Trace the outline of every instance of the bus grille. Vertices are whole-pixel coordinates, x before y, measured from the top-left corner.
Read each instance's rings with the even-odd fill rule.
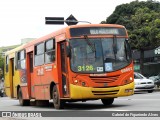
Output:
[[[112,77],[101,77],[103,78],[95,77],[90,77],[92,80],[93,81],[96,83],[111,83],[116,81],[119,77],[120,76],[116,76]]]
[[[117,94],[119,90],[113,90],[111,91],[93,91],[91,92],[95,95],[113,95]]]

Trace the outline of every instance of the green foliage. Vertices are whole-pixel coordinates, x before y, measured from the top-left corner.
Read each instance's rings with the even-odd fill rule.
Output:
[[[4,59],[0,53],[0,77],[1,79],[3,75],[4,65]]]
[[[4,57],[3,59],[2,55],[0,55],[0,68],[3,68],[4,66]]]
[[[138,49],[141,52],[140,57],[140,61],[141,73],[143,73],[143,70],[144,50],[153,49],[159,46],[160,46],[160,2],[152,1],[154,0],[142,1],[140,2],[137,0],[128,4],[124,4],[117,6],[115,10],[106,20],[106,22],[103,21],[103,25],[104,23],[113,24],[119,24],[123,25],[127,28],[129,35],[131,47],[134,49]]]
[[[127,28],[129,35],[129,36],[132,41],[130,42],[132,47],[132,48],[142,50],[152,49],[157,47],[160,46],[160,3],[155,1],[149,0],[145,2],[144,1],[140,2],[137,0],[138,1],[134,1],[129,4],[124,4],[117,6],[114,12],[107,18],[106,23],[116,24],[120,24],[125,26]],[[103,22],[104,24],[104,21]]]

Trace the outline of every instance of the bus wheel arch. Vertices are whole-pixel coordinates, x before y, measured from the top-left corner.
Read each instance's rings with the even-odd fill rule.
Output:
[[[17,88],[17,99],[19,99],[19,93],[20,85],[18,85]]]
[[[53,102],[55,109],[63,109],[64,107],[64,105],[65,101],[61,99],[60,98],[60,94],[59,96],[58,90],[56,85],[54,85],[53,88],[52,92]]]
[[[53,81],[50,85],[50,99],[53,99],[53,87],[56,85]]]
[[[23,96],[22,91],[20,86],[18,89],[18,94],[19,104],[22,106],[29,106],[30,104],[30,100],[23,99]]]

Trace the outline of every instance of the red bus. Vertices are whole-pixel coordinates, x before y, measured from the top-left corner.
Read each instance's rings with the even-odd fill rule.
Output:
[[[32,41],[22,46],[18,49],[12,50],[12,57],[10,57],[10,52],[6,53],[6,69],[13,69],[11,70],[6,70],[6,79],[5,81],[8,86],[6,87],[8,96],[19,99],[20,105],[29,105],[31,99],[38,101],[48,101],[53,99],[53,103],[56,109],[64,108],[65,102],[80,101],[93,100],[100,99],[104,105],[111,105],[116,97],[127,96],[134,94],[133,69],[133,64],[130,46],[129,47],[128,40],[128,35],[126,30],[124,26],[112,24],[86,24],[84,25],[77,25],[69,26],[38,39]],[[9,85],[10,83],[14,83],[14,85]],[[13,62],[9,62],[11,58]],[[14,91],[10,89],[14,87]],[[17,79],[15,84],[14,79]],[[7,75],[11,76],[13,77],[7,77]]]

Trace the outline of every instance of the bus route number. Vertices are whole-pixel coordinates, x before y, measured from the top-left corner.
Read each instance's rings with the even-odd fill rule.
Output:
[[[85,65],[81,66],[78,66],[78,71],[93,71],[94,69],[92,65]]]

